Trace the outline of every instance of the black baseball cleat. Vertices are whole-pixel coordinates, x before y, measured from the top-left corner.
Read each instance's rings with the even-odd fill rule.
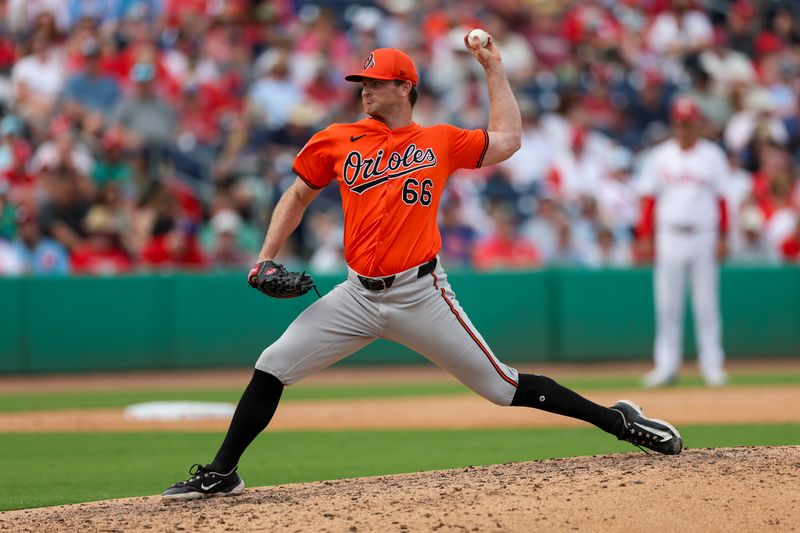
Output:
[[[212,497],[229,496],[237,495],[243,492],[245,485],[235,468],[227,474],[223,474],[210,470],[210,465],[203,466],[195,463],[189,470],[190,476],[187,480],[175,483],[162,494],[163,499],[196,499]]]
[[[682,451],[683,445],[681,436],[675,427],[663,420],[646,418],[642,414],[642,409],[634,403],[628,400],[620,400],[610,408],[620,413],[622,417],[622,424],[618,438],[631,443],[641,448],[647,448],[662,454],[677,455]]]

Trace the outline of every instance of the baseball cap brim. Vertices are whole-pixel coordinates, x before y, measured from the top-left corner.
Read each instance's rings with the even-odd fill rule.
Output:
[[[356,82],[361,82],[367,79],[373,79],[384,80],[388,81],[397,79],[392,77],[375,74],[364,75],[362,72],[357,74],[352,74],[345,76],[345,81]],[[403,79],[399,81],[404,81]]]
[[[376,80],[393,80],[394,78],[387,76],[382,76],[378,74],[370,74],[368,77],[363,74],[349,74],[343,78],[348,81],[353,81]]]

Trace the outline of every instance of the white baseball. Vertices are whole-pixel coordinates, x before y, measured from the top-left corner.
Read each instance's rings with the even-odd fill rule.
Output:
[[[477,37],[480,47],[486,47],[488,43],[489,39],[489,34],[482,29],[472,29],[468,35],[467,41],[471,47],[476,48],[473,44],[473,38]]]

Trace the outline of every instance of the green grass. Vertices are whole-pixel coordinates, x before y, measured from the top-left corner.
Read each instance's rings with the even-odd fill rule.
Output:
[[[192,401],[237,402],[244,388],[210,388],[206,389],[180,389],[146,390],[127,389],[106,391],[77,391],[50,393],[24,393],[0,394],[0,412],[69,409],[118,408],[137,403],[151,401]],[[370,398],[384,398],[418,396],[445,396],[471,393],[466,387],[458,383],[394,384],[380,386],[370,383],[358,386],[288,387],[284,395],[284,401],[335,400]],[[639,377],[590,378],[592,377],[558,380],[565,386],[580,391],[623,389],[634,389],[640,386]],[[800,374],[750,374],[732,376],[731,386],[751,386],[789,384],[800,384]],[[695,375],[683,378],[678,387],[693,387],[702,385],[701,379]]]
[[[249,486],[398,473],[537,459],[633,451],[632,446],[620,442],[593,428],[541,428],[537,429],[404,431],[275,432],[260,437],[248,450],[240,469]],[[174,481],[185,478],[191,462],[208,462],[221,441],[221,433],[107,433],[9,434],[0,434],[0,453],[7,482],[0,494],[0,511],[131,496],[158,494]],[[745,445],[800,444],[800,424],[777,425],[684,426],[680,428],[688,446],[697,448]]]

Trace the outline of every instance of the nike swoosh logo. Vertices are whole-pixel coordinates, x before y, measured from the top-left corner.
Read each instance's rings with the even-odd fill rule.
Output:
[[[353,142],[355,142],[360,139],[366,136],[366,134],[362,134],[362,135],[356,137],[351,135],[350,137],[350,141]]]
[[[217,481],[217,482],[212,484],[208,486],[201,484],[201,489],[204,490],[209,490],[221,483],[221,481]]]
[[[661,430],[639,423],[633,423],[637,426],[649,432],[661,437],[661,442],[665,442],[671,439],[673,436],[671,433]]]

